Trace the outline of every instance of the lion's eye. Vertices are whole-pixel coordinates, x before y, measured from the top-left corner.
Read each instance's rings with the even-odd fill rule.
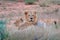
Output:
[[[33,14],[32,16],[34,16]]]
[[[29,14],[29,16],[30,16],[30,15]]]

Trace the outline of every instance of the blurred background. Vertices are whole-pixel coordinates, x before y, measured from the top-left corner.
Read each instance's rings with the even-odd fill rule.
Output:
[[[49,40],[60,40],[60,0],[0,0],[0,21],[1,19],[7,19],[7,24],[6,25],[10,34],[9,34],[10,35],[9,38],[10,38],[10,40],[13,40],[14,39],[15,40],[16,39],[17,40],[17,39],[20,40],[20,38],[21,38],[21,40],[24,40],[25,38],[28,38],[29,37],[29,33],[27,37],[25,37],[27,35],[26,33],[25,34],[26,34],[25,36],[21,35],[18,31],[16,32],[16,28],[13,27],[13,21],[15,21],[17,19],[17,17],[21,17],[21,16],[24,16],[24,12],[25,10],[34,10],[37,11],[37,14],[38,14],[39,18],[41,20],[43,19],[43,20],[48,20],[49,19],[49,20],[52,20],[52,21],[55,20],[57,22],[57,27],[58,29],[56,29],[54,22],[50,23],[50,24],[48,24],[49,21],[46,24],[48,29],[47,30],[49,30]],[[33,30],[31,30],[30,33],[32,33],[31,31]],[[24,32],[22,32],[24,34]],[[32,34],[30,34],[31,36]],[[23,39],[24,36],[24,39]],[[11,35],[11,34],[13,34]],[[14,37],[16,37],[14,38]],[[27,40],[29,40],[27,39]],[[4,24],[5,25],[5,24]],[[3,26],[4,27],[4,26]],[[49,28],[48,27],[49,27]],[[39,30],[38,30],[39,31]],[[18,36],[19,36],[19,37]],[[21,37],[22,36],[22,37]],[[11,38],[10,37],[11,37]],[[18,37],[18,38],[17,37]]]

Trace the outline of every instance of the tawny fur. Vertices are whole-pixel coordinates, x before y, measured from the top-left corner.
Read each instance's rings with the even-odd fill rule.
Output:
[[[45,24],[50,24],[54,22],[54,21],[58,22],[60,20],[56,19],[52,19],[51,18],[47,19],[40,19],[40,21],[47,23]]]
[[[19,27],[19,25],[24,21],[22,20],[24,19],[20,18],[18,19],[13,23],[17,26],[15,27]]]
[[[34,11],[31,13],[28,12],[30,11],[26,11],[24,14],[25,16],[26,22],[20,26],[19,27],[18,29],[23,29],[29,26],[34,25],[37,23],[37,16],[36,11]],[[32,22],[29,20],[32,15],[33,17],[33,22]],[[30,16],[30,14],[31,14],[31,15]]]

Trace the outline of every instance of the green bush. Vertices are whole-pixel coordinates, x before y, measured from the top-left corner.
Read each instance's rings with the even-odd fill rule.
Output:
[[[30,2],[31,4],[35,2],[37,0],[25,0],[25,3],[29,4]]]
[[[2,40],[7,39],[8,35],[8,33],[6,29],[6,21],[2,20],[0,20],[0,40]]]

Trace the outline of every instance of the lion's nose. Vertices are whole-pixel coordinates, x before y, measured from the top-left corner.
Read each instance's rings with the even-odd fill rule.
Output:
[[[32,19],[34,18],[29,18]]]

